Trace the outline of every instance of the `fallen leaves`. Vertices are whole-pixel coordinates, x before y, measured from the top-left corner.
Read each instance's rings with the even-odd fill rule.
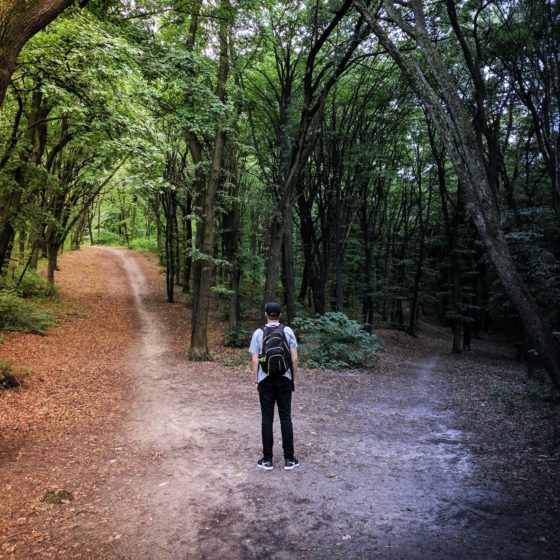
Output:
[[[126,297],[128,286],[109,255],[95,248],[66,254],[61,256],[60,293],[56,306],[63,320],[44,337],[26,334],[6,335],[0,345],[0,355],[21,367],[28,367],[32,372],[19,389],[0,392],[0,433],[4,436],[0,450],[2,469],[1,487],[5,488],[0,501],[0,542],[9,543],[0,550],[11,558],[79,557],[83,529],[69,524],[77,519],[95,516],[100,509],[90,506],[100,490],[96,485],[116,445],[111,442],[118,435],[115,429],[127,408],[126,398],[130,385],[126,365],[127,351],[133,329],[134,310]],[[66,506],[68,517],[59,518],[60,506]],[[80,506],[67,511],[70,503]],[[92,297],[94,291],[103,296]],[[86,266],[92,261],[97,266]]]

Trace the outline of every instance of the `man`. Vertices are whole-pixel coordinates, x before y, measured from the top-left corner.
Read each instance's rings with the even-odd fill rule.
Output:
[[[298,361],[297,342],[294,332],[290,327],[280,325],[281,305],[275,302],[270,302],[265,305],[266,325],[253,333],[249,351],[252,355],[252,371],[256,379],[260,402],[262,418],[262,434],[263,456],[257,463],[257,467],[267,470],[273,470],[273,424],[275,403],[277,403],[280,420],[284,458],[284,470],[291,470],[299,466],[299,461],[294,457],[293,429],[291,417],[291,404],[294,378],[298,370]],[[263,352],[263,340],[273,332],[282,332],[282,326],[287,347],[289,348],[289,361],[286,371],[282,374],[265,373],[258,358]]]

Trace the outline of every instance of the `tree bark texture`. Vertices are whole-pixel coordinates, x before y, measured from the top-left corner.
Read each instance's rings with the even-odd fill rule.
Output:
[[[225,213],[223,219],[223,233],[224,253],[230,265],[230,270],[229,281],[231,294],[229,304],[228,319],[229,331],[236,331],[240,320],[240,296],[241,268],[239,260],[239,256],[242,234],[241,212],[239,198],[239,182],[237,160],[237,149],[233,143],[230,143],[228,151],[228,162],[231,205],[229,212]]]
[[[286,217],[283,243],[282,247],[283,267],[284,300],[286,309],[286,319],[289,324],[295,318],[295,274],[293,256],[293,218],[291,214]]]

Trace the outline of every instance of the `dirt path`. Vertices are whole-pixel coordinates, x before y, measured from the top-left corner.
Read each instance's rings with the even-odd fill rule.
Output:
[[[169,329],[149,304],[150,291],[132,254],[121,252],[140,318],[142,337],[131,358],[138,394],[127,431],[135,446],[153,449],[158,463],[148,468],[140,486],[120,500],[114,528],[121,536],[114,550],[119,557],[140,559],[219,558],[330,558],[520,558],[546,557],[546,540],[528,542],[516,540],[511,518],[503,525],[491,506],[500,502],[499,488],[487,488],[478,480],[464,433],[457,428],[454,411],[443,409],[449,387],[439,367],[436,354],[424,362],[401,365],[399,375],[356,373],[306,372],[301,375],[294,398],[295,435],[301,468],[289,473],[280,468],[280,445],[276,444],[276,468],[270,473],[255,468],[260,448],[258,401],[246,366],[237,370],[214,364],[191,364],[171,350]]]
[[[269,473],[255,468],[260,451],[260,414],[249,365],[226,367],[219,359],[212,363],[191,363],[186,360],[186,320],[183,306],[165,304],[154,265],[139,254],[120,249],[94,249],[94,258],[112,262],[111,283],[128,279],[129,291],[118,288],[114,297],[125,297],[136,315],[128,355],[129,411],[124,421],[113,422],[104,465],[105,473],[95,486],[97,509],[85,520],[74,521],[65,534],[83,545],[76,557],[131,560],[246,559],[257,558],[282,559],[508,559],[557,558],[558,538],[557,464],[536,458],[543,445],[535,440],[521,458],[519,437],[528,437],[519,424],[510,426],[498,407],[484,400],[487,384],[500,379],[512,364],[508,357],[483,352],[456,362],[439,340],[418,342],[397,333],[385,332],[389,349],[376,373],[303,371],[299,377],[293,407],[296,453],[302,467],[288,473],[281,468],[281,443],[275,442],[275,469]],[[488,426],[485,414],[489,410],[494,425]],[[483,374],[475,374],[477,368],[486,368]],[[534,469],[525,472],[517,464]]]

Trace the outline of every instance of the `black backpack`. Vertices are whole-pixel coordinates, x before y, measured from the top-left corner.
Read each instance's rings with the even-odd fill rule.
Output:
[[[262,370],[269,375],[276,376],[283,376],[291,366],[291,355],[287,340],[284,332],[285,326],[281,324],[277,325],[266,325],[262,327],[263,335],[262,354],[258,357]]]

